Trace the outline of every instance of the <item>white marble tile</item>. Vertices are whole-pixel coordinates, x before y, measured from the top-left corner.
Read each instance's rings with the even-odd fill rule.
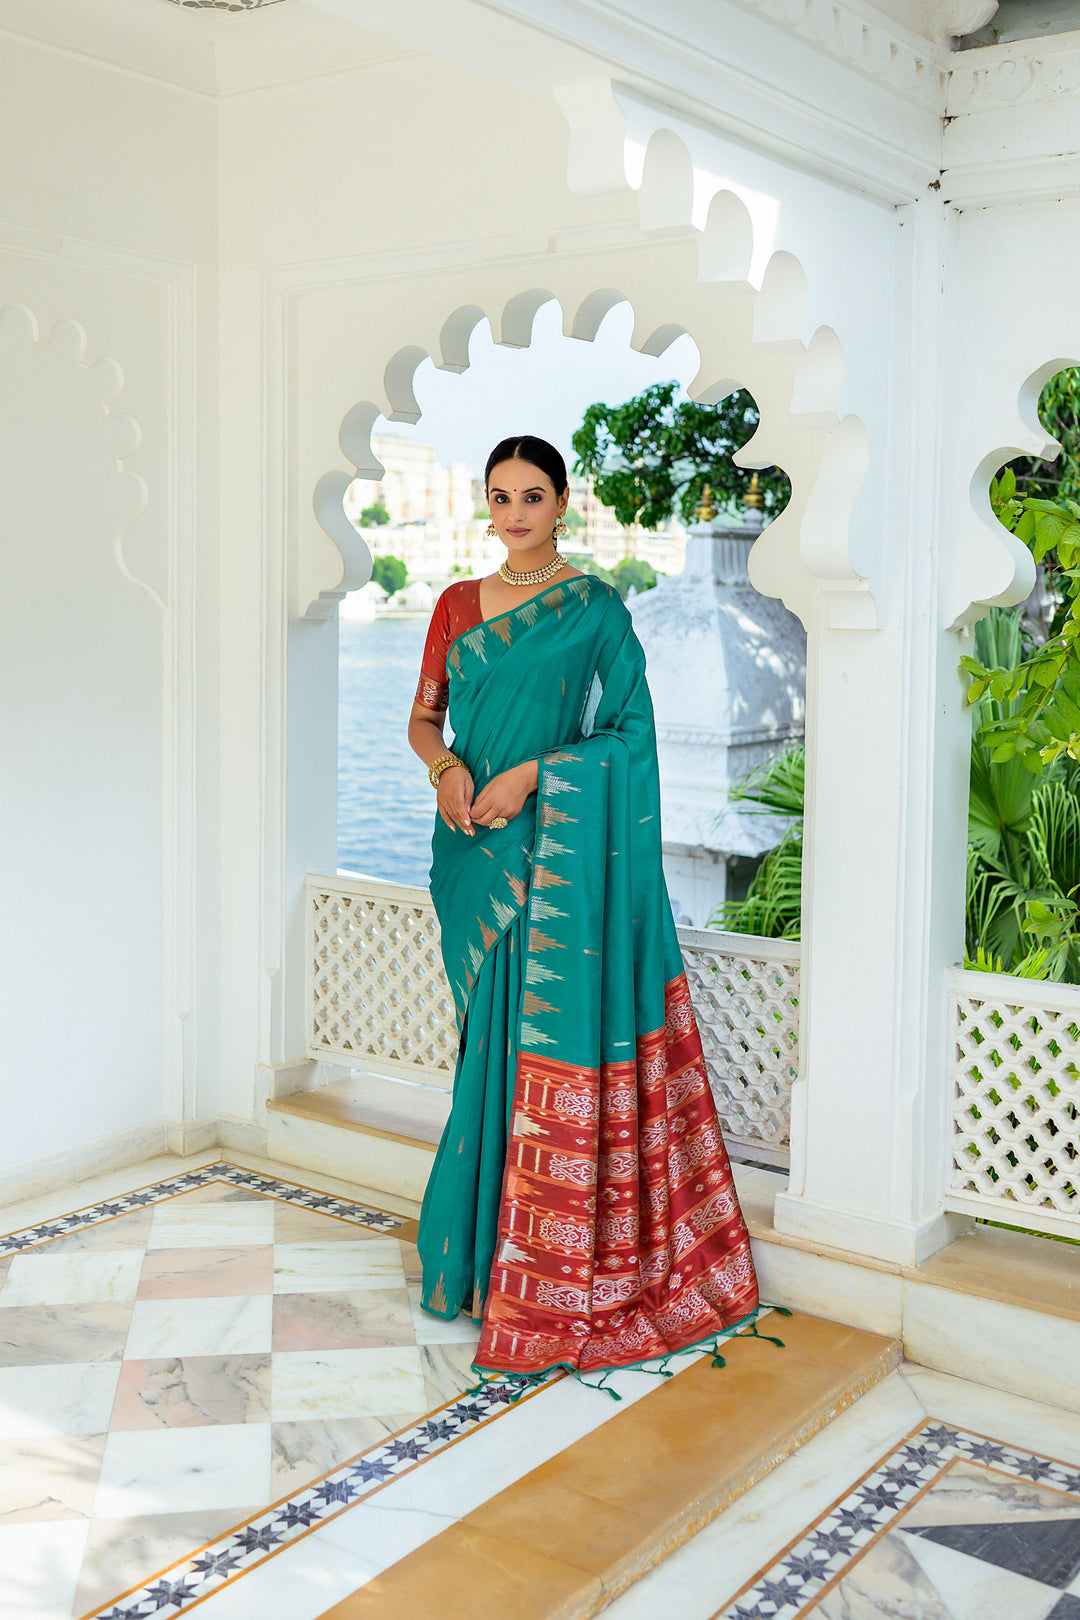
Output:
[[[109,1435],[94,1505],[95,1516],[114,1518],[159,1513],[213,1509],[269,1501],[270,1465],[270,1425],[263,1423],[173,1429],[129,1431]]]
[[[738,1589],[779,1554],[815,1518],[850,1489],[854,1482],[917,1426],[927,1415],[899,1372],[874,1387],[685,1544],[605,1608],[603,1620],[656,1620],[660,1616],[678,1616],[678,1620],[708,1620],[726,1607]]]
[[[898,1538],[929,1580],[951,1620],[1045,1620],[1059,1599],[1060,1593],[1048,1590],[1043,1584],[916,1535],[897,1532]]]
[[[260,1353],[271,1350],[273,1301],[270,1295],[249,1297],[235,1296],[134,1301],[125,1352],[125,1360]]]
[[[475,1345],[479,1339],[479,1327],[463,1312],[452,1320],[443,1320],[423,1310],[420,1304],[420,1288],[410,1286],[408,1290],[412,1323],[417,1344],[463,1343]]]
[[[311,1419],[375,1416],[385,1413],[421,1413],[428,1408],[420,1351],[411,1345],[360,1349],[274,1352],[272,1359],[271,1418],[275,1423]]]
[[[275,1203],[266,1198],[248,1201],[234,1201],[178,1203],[167,1202],[154,1209],[148,1245],[151,1249],[176,1248],[234,1247],[240,1245],[265,1245],[273,1242]]]
[[[1062,1372],[1080,1366],[1080,1322],[1027,1309],[1002,1302],[909,1281],[905,1283],[903,1338],[906,1355],[914,1362],[1080,1414],[1080,1379]]]
[[[979,1384],[949,1374],[907,1363],[901,1370],[905,1380],[930,1415],[952,1425],[988,1435],[1002,1442],[1080,1466],[1080,1414]]]
[[[0,1369],[0,1439],[19,1439],[60,1434],[87,1435],[101,1434],[107,1429],[121,1367],[119,1362],[42,1364]]]
[[[0,1308],[69,1303],[133,1300],[138,1288],[143,1256],[139,1250],[50,1254],[45,1249],[14,1255],[6,1278],[0,1288]]]
[[[903,1280],[898,1274],[878,1271],[772,1242],[752,1240],[752,1251],[762,1299],[865,1330],[899,1338],[902,1322]]]
[[[367,1561],[351,1556],[337,1544],[326,1541],[318,1530],[212,1595],[199,1606],[200,1620],[315,1620],[372,1577]]]
[[[279,1245],[275,1248],[274,1290],[276,1294],[296,1292],[332,1292],[384,1288],[404,1289],[406,1285],[400,1246],[397,1238],[374,1238],[356,1242],[339,1241],[332,1244],[306,1243]]]
[[[26,1522],[0,1528],[0,1613],[4,1620],[70,1620],[88,1528],[88,1520]]]
[[[383,1504],[379,1493],[325,1526],[321,1536],[328,1547],[336,1548],[365,1567],[365,1579],[371,1579],[455,1523],[458,1516],[419,1508],[412,1508]]]

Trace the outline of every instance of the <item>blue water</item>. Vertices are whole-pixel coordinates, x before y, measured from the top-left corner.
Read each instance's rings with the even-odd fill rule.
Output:
[[[428,622],[427,618],[340,624],[338,851],[338,867],[405,884],[427,886],[431,860],[430,845],[436,801],[423,765],[408,745],[406,727],[418,677]]]

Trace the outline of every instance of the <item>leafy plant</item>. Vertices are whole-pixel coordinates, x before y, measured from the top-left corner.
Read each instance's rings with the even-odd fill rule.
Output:
[[[709,926],[766,937],[800,939],[804,800],[805,796],[805,747],[798,746],[781,753],[730,788],[728,799],[753,805],[761,812],[794,818],[775,847],[765,854],[749,885],[745,899],[725,902],[709,920]]]
[[[748,475],[735,466],[731,456],[752,437],[759,420],[755,401],[746,390],[736,390],[716,407],[675,400],[677,382],[656,383],[621,405],[593,404],[586,410],[581,427],[572,435],[576,473],[594,476],[597,496],[622,522],[653,530],[676,514],[690,524],[707,483],[721,506],[735,507],[747,487]],[[782,470],[771,468],[759,474],[766,514],[778,513],[790,498],[790,483]]]
[[[978,970],[1010,973],[1027,978],[1080,982],[1080,767],[1072,760],[1061,760],[1039,781],[1016,760],[996,762],[976,731],[972,741],[966,888],[965,965]],[[729,799],[753,804],[763,811],[792,818],[777,844],[763,858],[744,899],[726,902],[710,920],[710,926],[767,937],[800,938],[805,759],[804,747],[789,749],[746,777],[730,791]],[[1007,662],[1022,653],[1018,611],[997,609],[977,626],[977,644],[983,657]],[[989,695],[982,702],[1003,707]]]
[[[1025,649],[1025,655],[1009,667],[982,657],[962,656],[961,665],[972,677],[966,700],[974,705],[988,695],[993,703],[1004,706],[1001,713],[987,713],[980,718],[980,735],[996,763],[1017,759],[1035,776],[1063,756],[1080,761],[1080,504],[1073,500],[1046,500],[1017,493],[1015,473],[1008,467],[991,486],[991,503],[1000,520],[1031,548],[1037,564],[1052,562],[1058,605],[1046,641]]]

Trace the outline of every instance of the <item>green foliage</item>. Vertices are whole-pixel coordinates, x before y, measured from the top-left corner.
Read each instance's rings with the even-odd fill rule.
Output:
[[[407,577],[407,569],[403,559],[390,555],[380,555],[373,558],[372,579],[386,591],[391,596],[405,585]]]
[[[972,746],[966,917],[966,966],[1036,979],[1080,982],[1080,913],[1075,896],[1080,892],[1080,765],[1064,758],[1038,781],[1015,760],[997,764],[976,734]],[[775,847],[765,855],[743,900],[727,902],[710,920],[710,926],[767,937],[800,938],[805,751],[801,746],[784,752],[734,786],[729,797],[792,820]],[[1018,610],[995,610],[979,626],[980,653],[1007,661],[1021,652]]]
[[[381,526],[390,523],[390,513],[384,504],[377,502],[362,509],[359,520],[361,526]]]
[[[631,587],[640,592],[655,587],[657,580],[656,572],[648,562],[624,557],[612,571],[613,582],[621,597],[625,600]]]
[[[1040,397],[1038,409],[1042,424],[1061,446],[1060,454],[1053,459],[1022,458],[1010,463],[1022,493],[1067,501],[1080,502],[1080,368],[1070,367],[1056,374],[1045,386]]]
[[[709,920],[709,926],[764,937],[800,939],[804,794],[805,790],[805,747],[799,746],[780,754],[733,786],[728,799],[752,804],[764,813],[794,817],[775,847],[766,854],[752,879],[745,899],[726,902]]]
[[[1062,757],[1080,761],[1080,504],[1072,500],[1049,501],[1018,494],[1014,471],[1007,467],[991,487],[991,503],[999,519],[1030,547],[1037,563],[1052,558],[1061,602],[1049,638],[1009,666],[981,657],[963,656],[960,664],[972,677],[967,696],[968,704],[978,704],[987,696],[999,707],[980,713],[980,735],[996,764],[1017,759],[1035,776]]]
[[[758,424],[758,409],[747,390],[736,390],[716,407],[675,401],[677,382],[655,384],[620,406],[595,403],[587,409],[581,426],[572,436],[576,473],[594,476],[597,496],[625,524],[636,522],[650,531],[676,515],[691,524],[705,485],[710,485],[717,505],[734,509],[748,485],[750,475],[735,466],[731,455],[751,438]],[[790,498],[790,484],[784,472],[771,468],[759,474],[766,514],[775,515]]]

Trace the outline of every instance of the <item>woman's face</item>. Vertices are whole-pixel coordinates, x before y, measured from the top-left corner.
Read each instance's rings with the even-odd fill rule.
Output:
[[[552,541],[555,525],[565,512],[569,496],[568,489],[558,496],[549,476],[530,462],[515,458],[497,464],[491,471],[488,484],[489,511],[498,534],[509,551],[518,552],[546,546]]]

